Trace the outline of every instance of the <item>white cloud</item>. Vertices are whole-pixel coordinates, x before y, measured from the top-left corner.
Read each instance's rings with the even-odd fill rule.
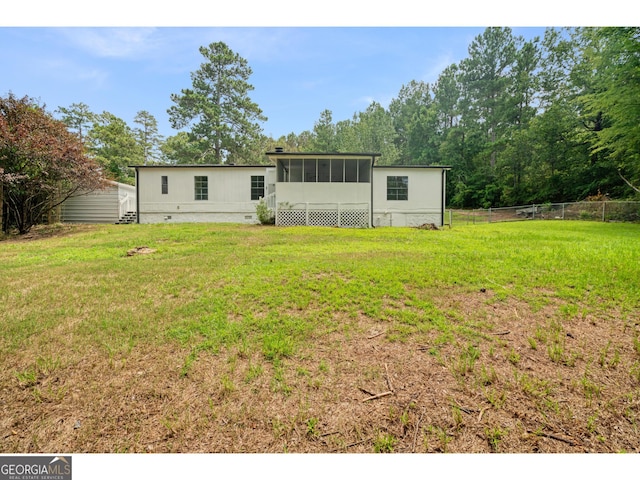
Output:
[[[154,36],[156,29],[152,28],[62,28],[55,30],[76,47],[98,57],[125,58],[134,58],[148,53],[156,47],[157,42]]]
[[[214,28],[194,28],[188,29],[190,42],[192,44],[196,43],[195,48],[202,46],[207,46],[211,43],[221,41],[227,44],[231,50],[247,60],[251,64],[272,62],[276,65],[283,61],[294,61],[299,54],[298,48],[305,38],[305,32],[299,29],[289,28],[272,28],[268,27],[260,28],[230,27]],[[179,32],[183,32],[184,28],[176,30],[166,29],[173,36]]]
[[[109,75],[106,71],[96,67],[88,68],[65,59],[45,59],[39,65],[39,72],[46,72],[46,77],[53,80],[66,82],[70,85],[81,83],[89,85],[94,89],[99,89],[103,87],[108,83]]]

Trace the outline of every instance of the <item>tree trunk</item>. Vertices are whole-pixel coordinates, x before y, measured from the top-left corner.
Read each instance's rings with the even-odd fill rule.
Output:
[[[6,232],[5,222],[4,209],[4,208],[3,186],[1,182],[0,185],[0,231],[2,232]]]

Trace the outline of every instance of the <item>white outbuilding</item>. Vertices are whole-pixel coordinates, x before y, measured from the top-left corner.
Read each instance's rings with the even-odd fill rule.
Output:
[[[60,213],[60,221],[67,223],[128,223],[135,218],[136,198],[136,187],[118,182],[109,181],[107,187],[103,189],[89,192],[84,192],[79,195],[69,198],[61,204]]]
[[[181,222],[214,222],[257,223],[256,206],[262,198],[275,215],[275,223],[282,226],[305,225],[352,227],[405,226],[418,226],[429,222],[439,226],[444,225],[446,173],[450,167],[440,166],[380,166],[374,164],[380,153],[311,153],[287,152],[277,149],[267,153],[271,165],[157,165],[135,166],[136,174],[137,222],[142,223]]]

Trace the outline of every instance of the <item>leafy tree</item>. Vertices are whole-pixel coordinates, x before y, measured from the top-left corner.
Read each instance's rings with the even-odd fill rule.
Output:
[[[311,144],[311,151],[328,152],[377,152],[382,154],[383,161],[387,163],[396,163],[398,156],[394,141],[396,133],[389,113],[377,102],[373,102],[365,111],[355,114],[351,120],[345,120],[334,124],[332,120],[332,113],[328,110],[323,111],[319,120],[314,127],[314,135]]]
[[[399,157],[395,142],[396,133],[391,116],[378,102],[372,102],[365,111],[358,114],[356,126],[357,135],[360,139],[361,143],[361,147],[360,151],[369,152],[381,153],[381,162],[385,164],[393,164],[397,163]]]
[[[267,165],[271,163],[271,160],[267,157],[266,152],[270,151],[274,151],[276,146],[282,146],[280,145],[276,145],[273,140],[265,135],[260,135],[241,153],[233,158],[235,164],[263,164]]]
[[[600,128],[594,129],[593,154],[606,153],[611,160],[613,168],[619,171],[625,182],[635,190],[640,186],[640,27],[635,27],[587,29],[584,33],[590,47],[587,52],[589,64],[597,73],[597,84],[599,88],[584,94],[580,99],[588,115],[598,121]]]
[[[160,148],[162,158],[165,163],[176,164],[195,164],[204,163],[203,154],[207,149],[206,140],[196,140],[190,133],[183,131],[179,131],[176,135],[168,137],[163,143]]]
[[[509,92],[511,100],[510,115],[508,121],[510,125],[520,130],[526,128],[531,119],[536,115],[536,98],[539,90],[537,73],[540,63],[540,53],[538,45],[539,39],[537,37],[532,41],[525,42],[522,46],[516,53],[515,63],[512,68]]]
[[[332,112],[329,110],[325,110],[321,112],[319,120],[314,124],[313,135],[313,139],[311,143],[311,149],[312,151],[329,153],[337,151],[336,129],[332,119]]]
[[[425,155],[422,148],[425,139],[423,135],[427,134],[432,140],[436,132],[432,130],[425,117],[432,102],[430,85],[424,82],[412,80],[406,85],[402,86],[397,97],[390,102],[389,109],[389,114],[392,120],[395,131],[395,143],[398,157],[396,162],[403,164],[421,163],[422,159]]]
[[[272,140],[268,148],[269,151],[273,151],[276,147],[281,147],[286,151],[295,152],[310,151],[313,134],[308,130],[298,134],[292,132],[284,136],[282,136],[277,140]]]
[[[640,191],[640,27],[590,28],[547,29],[543,37],[526,41],[508,28],[488,28],[471,42],[467,58],[444,69],[433,86],[416,80],[405,84],[386,110],[375,102],[362,112],[355,112],[352,118],[334,123],[329,110],[323,111],[313,131],[279,140],[288,149],[332,151],[382,150],[384,162],[403,164],[443,164],[453,166],[447,178],[447,193],[452,205],[461,207],[496,206],[530,203],[575,201],[601,192],[618,199]],[[387,152],[391,140],[395,148]],[[388,129],[390,118],[393,132]]]
[[[470,101],[469,96],[465,94],[464,73],[459,65],[453,64],[443,70],[433,88],[436,132],[433,134],[439,136],[438,152],[441,163],[452,167],[451,173],[447,177],[447,194],[452,205],[460,207],[479,204],[478,195],[477,191],[482,191],[486,182],[485,177],[477,172],[475,159],[486,140],[485,135],[481,130],[475,127],[475,116],[468,113],[470,109]]]
[[[511,71],[508,98],[507,114],[505,130],[506,144],[499,159],[500,181],[503,193],[501,201],[512,205],[524,203],[529,195],[526,191],[526,166],[531,164],[534,147],[528,128],[531,121],[536,115],[535,101],[538,90],[538,78],[536,74],[539,64],[539,52],[537,44],[538,38],[524,44],[516,53],[516,59]]]
[[[576,98],[584,87],[584,80],[577,81],[576,74],[582,53],[576,30],[548,28],[545,33],[540,46],[539,69],[537,76],[537,84],[538,112],[528,125],[527,133],[532,143],[530,164],[525,167],[526,173],[524,189],[528,191],[525,202],[562,201],[577,201],[589,194],[590,187],[585,191],[583,180],[588,175],[589,165],[589,142],[585,142],[581,135],[584,130]]]
[[[572,73],[579,58],[580,54],[574,31],[569,29],[547,28],[541,42],[540,61],[540,70],[538,74],[539,100],[539,109],[544,110],[562,100],[569,100],[576,95],[576,88],[572,79]]]
[[[461,105],[462,95],[459,67],[455,64],[451,64],[442,71],[432,88],[433,98],[432,108],[436,117],[435,131],[433,135],[438,137],[438,153],[439,163],[453,167],[451,172],[447,177],[447,195],[451,203],[460,206],[465,204],[463,199],[467,196],[461,192],[467,190],[468,175],[472,172],[472,165],[467,134],[464,123],[461,118],[462,109]]]
[[[158,128],[157,121],[154,116],[147,111],[144,110],[137,112],[133,122],[141,126],[134,129],[134,134],[142,150],[143,161],[145,165],[159,158],[159,148],[162,141],[162,137],[158,132]]]
[[[336,151],[345,152],[363,152],[365,149],[357,127],[358,119],[357,114],[354,114],[352,119],[344,120],[337,122],[335,126],[335,139]]]
[[[457,126],[459,122],[461,113],[460,104],[462,93],[459,78],[459,68],[455,63],[445,68],[439,76],[437,81],[433,88],[433,101],[438,117],[438,129],[440,133],[445,133],[447,129]]]
[[[61,119],[71,130],[76,132],[83,142],[87,133],[91,128],[96,118],[96,116],[87,105],[81,102],[82,103],[73,103],[68,108],[60,107],[55,112],[61,115]]]
[[[443,135],[439,129],[439,125],[436,107],[432,104],[428,106],[421,106],[413,116],[408,126],[409,135],[406,142],[405,152],[408,156],[406,163],[422,165],[426,165],[439,164],[443,163],[441,158],[440,151]]]
[[[2,228],[6,233],[14,226],[20,234],[26,233],[68,198],[104,187],[104,179],[98,164],[84,154],[84,147],[77,134],[69,132],[65,124],[55,118],[28,96],[18,99],[10,93],[6,98],[0,98],[0,194],[3,214]]]
[[[252,71],[246,60],[235,53],[223,42],[217,42],[198,49],[206,60],[199,69],[191,74],[192,88],[181,90],[181,94],[171,94],[171,100],[176,104],[167,109],[173,129],[182,129],[191,125],[190,139],[201,152],[199,156],[201,163],[223,163],[236,157],[243,157],[254,142],[259,141],[262,130],[258,122],[266,120],[257,104],[251,101],[248,93],[254,89],[248,81]]]
[[[510,108],[512,103],[510,99],[509,89],[510,85],[510,73],[515,63],[517,56],[516,39],[509,28],[489,28],[473,40],[469,48],[469,56],[461,62],[464,90],[468,107],[466,114],[486,136],[486,141],[484,151],[488,158],[489,174],[496,165],[498,151],[504,139],[504,135],[511,113]]]
[[[104,168],[110,178],[119,182],[133,184],[135,180],[133,170],[128,166],[141,163],[143,158],[143,151],[135,136],[134,131],[120,118],[108,112],[95,116],[95,122],[88,136],[91,153]]]

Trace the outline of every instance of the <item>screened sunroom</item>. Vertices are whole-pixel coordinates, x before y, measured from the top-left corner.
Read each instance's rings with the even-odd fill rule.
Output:
[[[379,154],[365,153],[307,153],[277,151],[266,153],[276,167],[276,180],[274,198],[277,225],[308,225],[354,227],[370,227],[372,210],[372,167]]]

